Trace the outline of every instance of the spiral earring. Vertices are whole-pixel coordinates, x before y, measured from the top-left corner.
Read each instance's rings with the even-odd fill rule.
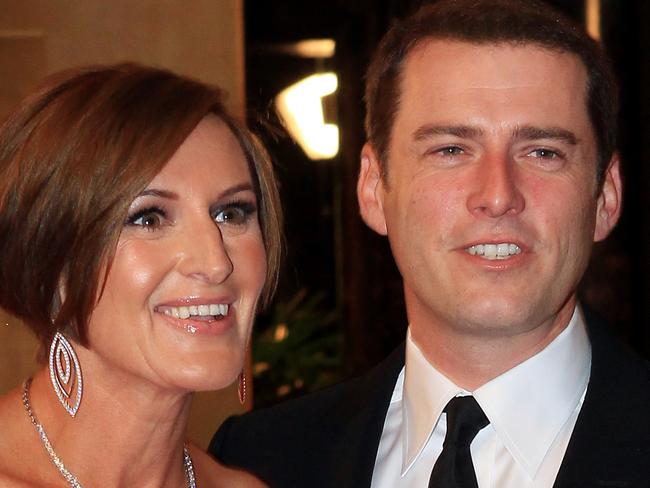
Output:
[[[49,351],[49,369],[51,382],[55,392],[61,404],[72,418],[74,418],[79,408],[83,391],[82,376],[78,358],[71,345],[64,335],[57,331],[54,336]]]
[[[245,372],[243,369],[238,376],[238,394],[239,400],[241,405],[245,404],[246,396],[246,379]]]

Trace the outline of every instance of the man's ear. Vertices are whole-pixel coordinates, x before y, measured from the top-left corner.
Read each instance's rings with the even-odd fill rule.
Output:
[[[387,235],[387,229],[383,207],[384,185],[380,163],[376,153],[374,149],[370,143],[366,143],[363,147],[361,153],[361,164],[357,187],[357,194],[361,215],[366,224],[373,230],[382,235]]]
[[[620,173],[620,161],[619,154],[615,153],[610,161],[604,176],[603,182],[597,198],[596,220],[594,234],[594,242],[600,241],[606,238],[618,221],[622,210],[622,181]]]

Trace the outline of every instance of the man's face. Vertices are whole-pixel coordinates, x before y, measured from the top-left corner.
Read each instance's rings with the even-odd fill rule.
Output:
[[[407,57],[401,81],[401,95],[388,149],[387,176],[381,179],[375,152],[369,144],[364,148],[358,194],[363,217],[374,230],[387,235],[403,279],[409,320],[414,333],[433,324],[464,333],[497,336],[527,333],[541,326],[551,330],[558,322],[568,320],[575,304],[574,292],[588,262],[592,241],[603,239],[614,225],[619,213],[620,185],[617,160],[609,168],[603,188],[597,195],[596,176],[596,140],[586,108],[586,70],[577,57],[532,45],[486,44],[433,40],[416,47]]]

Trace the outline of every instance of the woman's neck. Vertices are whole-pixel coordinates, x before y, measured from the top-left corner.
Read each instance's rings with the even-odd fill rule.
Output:
[[[55,451],[66,467],[84,486],[102,486],[177,487],[184,486],[183,449],[192,393],[166,390],[125,372],[106,371],[101,362],[94,359],[92,352],[82,349],[79,353],[84,375],[82,398],[78,413],[73,419],[60,404],[51,384],[47,367],[35,375],[30,391],[30,401],[33,411],[45,430]],[[34,441],[41,442],[35,434]]]

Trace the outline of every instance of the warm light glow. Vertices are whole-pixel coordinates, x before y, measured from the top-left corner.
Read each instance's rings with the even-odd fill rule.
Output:
[[[278,324],[275,330],[274,335],[274,340],[275,342],[279,342],[283,341],[288,337],[289,333],[289,332],[288,328],[286,324]]]
[[[270,367],[269,363],[265,362],[258,362],[253,364],[253,373],[256,377],[257,376],[266,371],[270,368]]]
[[[251,50],[259,52],[269,52],[275,54],[282,54],[299,57],[317,59],[331,58],[335,55],[336,47],[336,42],[332,39],[307,39],[301,41],[289,43],[265,43],[262,45],[252,45]]]
[[[339,148],[339,133],[338,126],[334,124],[326,124],[324,120],[322,98],[335,92],[338,86],[338,80],[335,73],[323,73],[309,76],[284,90],[276,97],[276,106],[289,132],[303,149],[309,158],[315,160],[332,158],[337,155]]]
[[[334,40],[330,39],[311,39],[300,41],[294,44],[295,54],[299,56],[310,58],[329,58],[334,56],[336,44]]]
[[[601,31],[600,27],[601,21],[601,7],[600,0],[585,0],[585,15],[587,32],[588,32],[590,36],[596,40],[600,40],[601,36]]]

